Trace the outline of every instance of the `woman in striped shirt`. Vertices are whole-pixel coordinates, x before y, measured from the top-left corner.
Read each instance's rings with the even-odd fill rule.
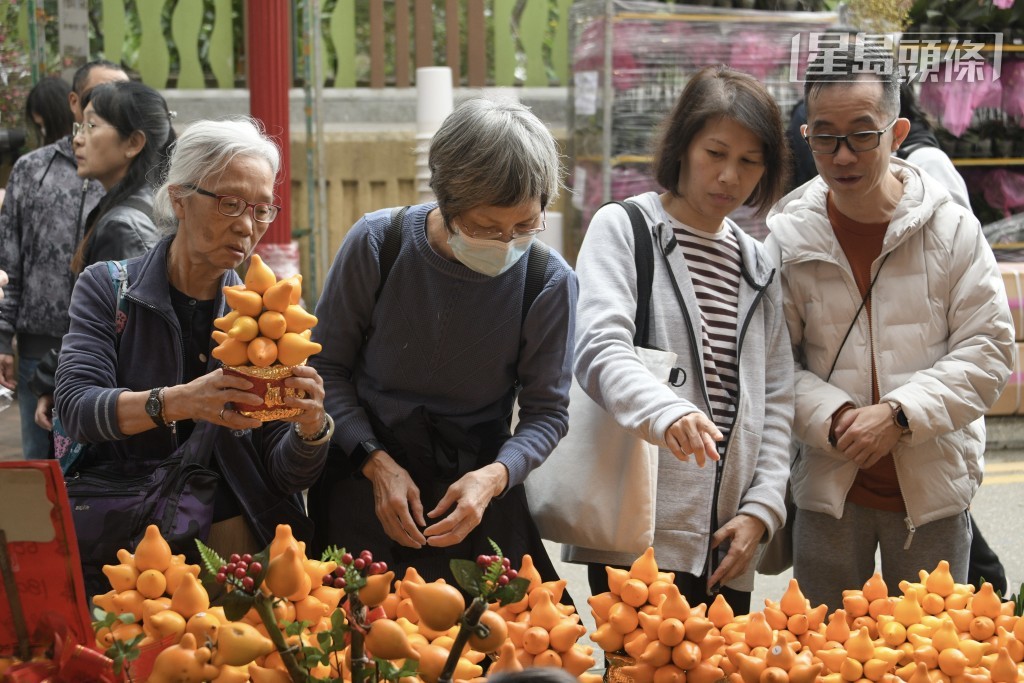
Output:
[[[738,614],[749,611],[756,547],[784,525],[793,401],[793,363],[783,311],[780,280],[761,246],[726,216],[745,202],[764,212],[781,196],[789,163],[780,111],[771,96],[753,77],[725,67],[709,67],[692,77],[665,123],[655,156],[654,173],[664,193],[650,192],[631,198],[646,217],[654,253],[648,346],[676,353],[676,367],[668,379],[653,376],[633,348],[639,284],[632,227],[624,209],[610,204],[600,209],[590,224],[577,261],[580,289],[574,374],[589,396],[612,413],[621,425],[659,447],[654,545],[659,565],[675,572],[677,585],[693,606],[721,590]],[[604,565],[628,566],[633,558],[606,550],[566,547],[565,560],[588,563],[592,592],[608,590]]]

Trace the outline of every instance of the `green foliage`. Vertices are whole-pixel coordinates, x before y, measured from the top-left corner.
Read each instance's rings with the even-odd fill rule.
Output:
[[[205,545],[198,537],[195,541],[197,547],[206,572],[212,575],[216,575],[220,568],[226,564],[226,560],[222,558],[211,548]]]
[[[130,667],[130,662],[138,658],[140,651],[138,645],[145,636],[144,634],[139,634],[129,641],[113,640],[113,645],[103,653],[113,661],[114,672],[118,675]],[[92,623],[95,632],[103,628],[110,628],[117,623],[135,623],[135,615],[129,614],[118,615],[106,611],[103,618]]]
[[[522,578],[512,579],[506,586],[500,586],[498,580],[503,572],[502,561],[504,557],[500,548],[492,539],[488,540],[498,558],[484,569],[471,560],[456,559],[450,560],[449,567],[458,584],[469,594],[489,602],[496,601],[503,605],[519,601],[525,595],[530,582]]]
[[[416,675],[418,671],[418,660],[406,659],[400,668],[395,666],[389,661],[375,657],[378,679],[396,683],[402,678]]]

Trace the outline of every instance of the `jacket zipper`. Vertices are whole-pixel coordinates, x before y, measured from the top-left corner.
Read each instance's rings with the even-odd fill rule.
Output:
[[[700,342],[696,338],[691,319],[679,286],[668,260],[669,250],[658,240],[666,265],[667,273],[681,308],[689,336],[691,353],[695,367],[703,369],[703,363],[697,349]],[[715,477],[710,515],[710,527],[712,536],[718,525],[717,508],[724,465],[732,440],[716,463]],[[737,343],[737,368],[739,365],[739,360],[743,339],[750,321],[768,285],[774,277],[775,269],[773,269],[766,284],[759,286],[747,279],[758,292],[745,316]],[[707,553],[705,560],[705,572],[708,579],[713,572],[713,552],[709,537]],[[709,415],[714,419],[703,373],[700,372],[700,387]],[[739,405],[730,427],[730,434],[735,426],[739,412]],[[739,395],[740,381],[739,373],[737,373],[737,396]]]
[[[181,359],[183,352],[184,342],[180,326],[176,326],[172,320],[155,306],[141,300],[134,296],[126,294],[125,298],[132,302],[147,308],[161,316],[177,333],[175,337],[177,344],[176,354],[178,370],[178,384],[183,384],[183,370]],[[179,446],[176,423],[172,425],[171,430],[173,449],[176,450]],[[124,274],[127,278],[127,267]]]

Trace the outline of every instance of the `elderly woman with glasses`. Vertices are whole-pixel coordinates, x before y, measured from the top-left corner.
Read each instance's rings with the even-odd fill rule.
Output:
[[[200,519],[194,534],[227,557],[231,553],[255,552],[270,541],[278,524],[289,523],[296,537],[310,539],[311,528],[299,493],[315,481],[325,461],[332,422],[323,407],[324,387],[316,369],[299,366],[284,385],[304,391],[305,398],[284,397],[285,404],[302,410],[297,416],[265,424],[237,410],[264,402],[247,379],[227,374],[211,356],[213,321],[227,312],[222,289],[240,282],[234,270],[248,258],[280,210],[274,203],[274,186],[281,159],[277,146],[249,119],[196,122],[181,135],[171,152],[166,180],[155,193],[154,212],[158,223],[170,233],[147,254],[128,261],[122,274],[102,263],[86,268],[75,287],[70,308],[71,326],[64,342],[56,378],[56,411],[69,437],[90,445],[68,473],[69,482],[85,475],[109,477],[113,491],[191,449],[218,478],[209,519]],[[104,553],[113,539],[130,548],[150,519],[93,519],[90,510],[75,510],[74,516],[89,594],[105,591],[100,567],[117,559]],[[173,552],[195,553],[195,543],[186,538]],[[126,274],[127,287],[120,295],[118,279]]]
[[[542,464],[566,431],[577,283],[565,260],[535,239],[545,226],[545,210],[556,196],[561,182],[557,144],[542,122],[522,105],[476,99],[457,107],[434,135],[429,152],[430,184],[438,201],[366,214],[349,232],[332,265],[316,312],[320,322],[313,335],[325,348],[312,362],[324,377],[328,409],[337,424],[327,468],[309,498],[319,547],[335,544],[354,550],[367,550],[399,572],[411,564],[428,580],[449,575],[448,558],[494,554],[487,538],[495,540],[515,567],[528,551],[544,574],[555,575],[528,511],[522,483],[531,470]],[[514,433],[509,430],[517,398],[519,409]]]

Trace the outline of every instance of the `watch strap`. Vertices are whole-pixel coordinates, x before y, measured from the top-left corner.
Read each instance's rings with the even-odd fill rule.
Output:
[[[147,413],[157,427],[165,427],[167,426],[163,418],[163,393],[166,387],[157,387],[150,390],[149,396],[145,404],[145,408]]]

